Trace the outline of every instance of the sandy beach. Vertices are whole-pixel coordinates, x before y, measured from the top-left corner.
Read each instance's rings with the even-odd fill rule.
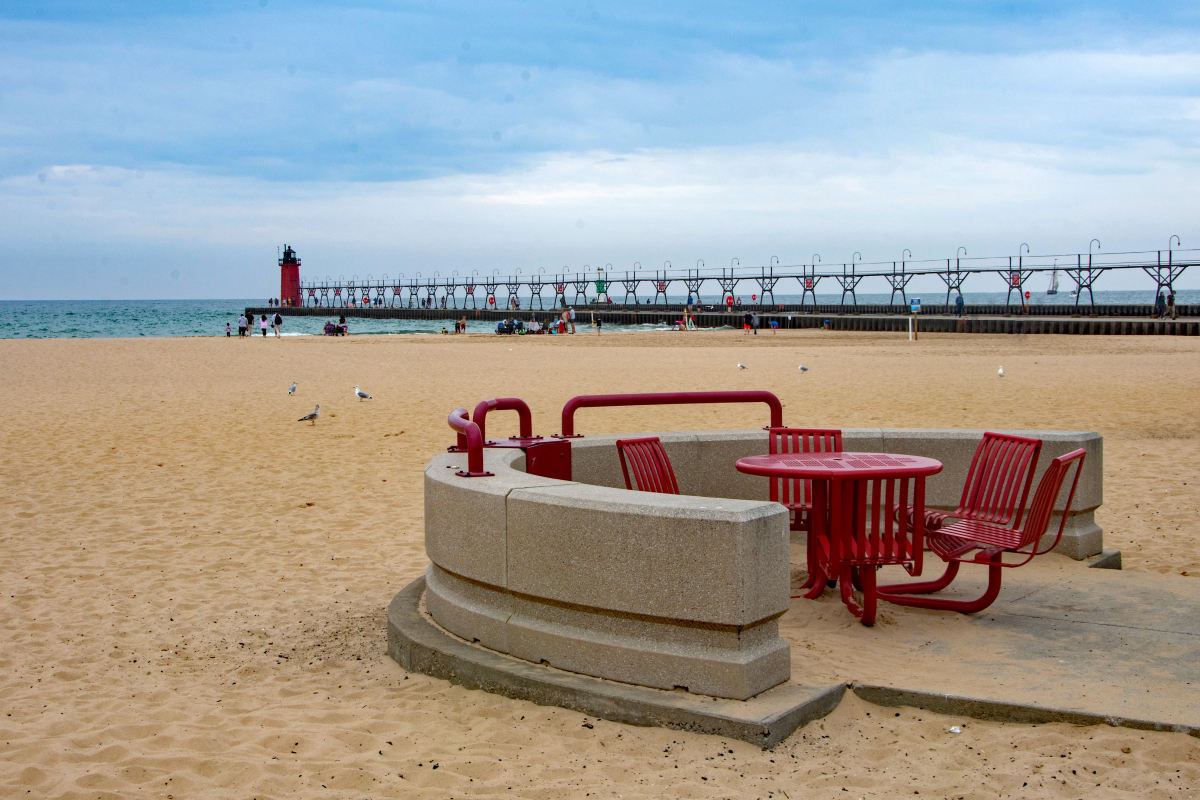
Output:
[[[563,401],[582,393],[750,388],[771,390],[783,400],[786,423],[806,426],[1094,429],[1105,436],[1105,504],[1096,514],[1108,547],[1122,550],[1126,570],[1200,577],[1199,341],[1190,338],[928,335],[913,344],[896,335],[797,331],[746,337],[741,331],[624,333],[567,337],[416,336],[0,341],[0,400],[5,412],[0,529],[0,786],[5,797],[100,798],[787,797],[1189,797],[1200,791],[1200,741],[1185,735],[1100,727],[1004,724],[875,707],[848,695],[831,717],[803,728],[773,751],[708,736],[630,727],[473,691],[404,671],[385,655],[385,607],[396,592],[424,572],[422,467],[453,440],[446,413],[489,397],[520,396],[533,406],[535,433],[556,433]],[[581,432],[758,427],[764,412],[753,405],[589,410],[576,419]],[[797,599],[780,627],[799,630],[820,605]],[[488,418],[489,435],[516,433],[514,413]],[[844,679],[850,665],[829,663],[821,678]],[[319,402],[317,425],[296,422]],[[352,395],[356,383],[376,398],[362,403]]]

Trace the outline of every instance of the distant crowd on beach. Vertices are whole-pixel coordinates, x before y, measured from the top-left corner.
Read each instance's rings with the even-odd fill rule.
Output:
[[[267,337],[268,328],[273,329],[275,337],[279,338],[284,319],[277,313],[270,318],[265,314],[261,315],[261,319],[256,321],[253,314],[248,316],[244,313],[237,318],[238,338],[253,337],[255,325],[260,328],[262,337]],[[232,323],[227,323],[225,332],[227,337],[232,337]]]
[[[252,337],[256,326],[261,330],[261,335],[266,338],[269,327],[273,331],[276,338],[280,337],[283,324],[283,315],[276,313],[270,316],[263,314],[257,321],[252,314],[248,316],[244,313],[237,318],[237,334],[239,338]],[[346,316],[341,316],[336,323],[332,320],[327,321],[323,328],[323,335],[330,336],[346,336],[350,332]],[[227,337],[232,337],[232,323],[227,323],[225,332]]]
[[[544,325],[535,312],[527,326],[521,319],[505,319],[498,322],[496,328],[496,333],[501,335],[524,334],[576,334],[576,313],[574,307],[568,307],[556,316],[548,316]],[[593,323],[599,335],[602,322],[596,318]]]

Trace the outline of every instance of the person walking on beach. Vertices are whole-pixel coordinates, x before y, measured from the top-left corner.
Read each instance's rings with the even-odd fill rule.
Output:
[[[573,306],[568,309],[569,314],[570,332],[572,334],[576,333],[575,324],[576,314]]]
[[[751,318],[751,327],[754,335],[757,335],[757,331],[759,327],[759,318],[757,314],[752,314],[750,320]]]
[[[267,336],[268,322],[268,318],[264,313],[261,317],[260,325],[262,335],[264,338]]]
[[[239,316],[238,320],[239,330],[239,338],[244,338],[246,334],[246,330],[248,322],[246,315],[244,313]]]
[[[744,314],[743,322],[744,330],[744,335],[749,335],[751,326],[751,316],[749,312]]]
[[[1166,301],[1171,320],[1177,320],[1176,294],[1173,288],[1167,297]]]
[[[598,337],[601,333],[601,329],[603,323],[602,318],[596,317],[595,320],[595,327]]]
[[[274,316],[273,322],[274,334],[276,338],[280,338],[280,331],[283,323],[283,319],[281,315],[277,312]]]
[[[226,335],[227,337],[231,337],[231,327],[230,323],[227,323],[226,328]]]

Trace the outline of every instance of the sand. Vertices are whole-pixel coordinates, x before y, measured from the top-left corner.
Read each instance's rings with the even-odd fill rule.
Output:
[[[0,794],[6,797],[703,797],[1189,797],[1200,788],[1200,742],[1184,735],[1109,728],[988,723],[869,705],[853,697],[769,753],[737,741],[657,729],[639,729],[472,691],[403,671],[385,655],[384,608],[394,593],[423,572],[421,469],[427,458],[451,442],[446,413],[489,396],[519,396],[531,402],[536,432],[553,433],[566,398],[591,392],[760,388],[780,395],[788,423],[824,426],[1096,429],[1105,436],[1106,503],[1097,515],[1108,546],[1123,550],[1127,570],[1200,575],[1195,516],[1200,496],[1196,407],[1200,340],[1162,337],[926,336],[915,345],[893,335],[807,331],[745,337],[739,332],[616,334],[599,337],[399,337],[0,341],[0,403],[4,408],[0,562]],[[759,406],[581,411],[576,425],[584,433],[762,425]],[[797,599],[784,622],[795,628],[822,605]],[[489,416],[489,434],[516,433],[515,414]],[[323,415],[315,427],[295,421],[319,402]],[[846,675],[853,666],[831,661],[827,674]],[[376,397],[368,403],[353,398],[355,383]]]

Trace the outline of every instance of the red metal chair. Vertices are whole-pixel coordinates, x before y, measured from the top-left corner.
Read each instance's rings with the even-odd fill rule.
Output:
[[[970,520],[1017,528],[1021,523],[1042,444],[1042,440],[986,431],[973,456],[958,507],[952,513],[926,509],[924,515],[926,535],[939,531],[949,519]],[[924,582],[924,592],[934,592],[944,588],[953,580],[958,568],[954,565],[937,580]],[[913,525],[912,509],[908,509],[910,533]]]
[[[1052,460],[1040,481],[1023,526],[1019,529],[985,521],[968,519],[959,521],[926,535],[929,548],[949,564],[946,574],[936,581],[882,586],[878,587],[879,598],[895,604],[973,613],[986,609],[997,597],[1001,587],[1001,569],[1023,566],[1034,557],[1051,551],[1061,539],[1076,489],[1085,456],[1084,449],[1079,449]],[[909,594],[925,594],[945,588],[955,578],[961,563],[986,564],[989,568],[989,581],[987,591],[978,599],[965,601],[934,597],[910,597]],[[1073,461],[1076,467],[1057,535],[1049,547],[1039,550],[1039,542],[1047,530],[1059,493]],[[1017,556],[1016,562],[1003,560],[1006,553]]]
[[[771,427],[769,431],[769,455],[793,453],[829,452],[843,452],[842,433],[840,429],[811,429]],[[811,480],[789,480],[771,477],[769,486],[770,500],[784,505],[791,513],[791,530],[810,531],[813,490]]]
[[[997,525],[1019,526],[1022,518],[1042,444],[1042,440],[986,431],[971,461],[959,506],[952,513],[925,510],[925,531],[937,531],[951,518],[981,521]]]
[[[827,585],[839,584],[844,605],[867,626],[873,626],[882,589],[876,582],[876,569],[883,564],[900,564],[911,574],[919,574],[922,567],[924,543],[921,536],[911,532],[917,525],[910,515],[924,506],[924,478],[901,477],[832,481],[828,499],[817,498],[817,507],[828,505],[829,527],[819,524],[814,526],[817,532],[809,534],[810,580],[803,595],[810,600],[820,596]],[[852,591],[859,588],[863,596],[862,605],[855,602]],[[823,565],[818,575],[813,574],[813,564]]]
[[[668,456],[658,437],[646,437],[642,438],[617,440],[616,444],[627,489],[633,490],[630,474],[630,468],[639,491],[673,494],[679,495],[678,485]]]
[[[769,427],[769,454],[825,452],[843,452],[841,429],[811,429],[776,427]],[[769,499],[785,506],[790,512],[790,530],[812,532],[813,485],[811,480],[790,480],[778,478],[769,478]],[[813,587],[816,580],[812,570],[814,543],[810,540],[808,544],[809,579],[800,588],[807,590]]]

